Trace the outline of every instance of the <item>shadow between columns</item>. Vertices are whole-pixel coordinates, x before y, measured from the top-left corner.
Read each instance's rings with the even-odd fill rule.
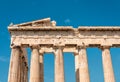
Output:
[[[79,69],[77,69],[76,72],[76,82],[80,82],[79,73]]]

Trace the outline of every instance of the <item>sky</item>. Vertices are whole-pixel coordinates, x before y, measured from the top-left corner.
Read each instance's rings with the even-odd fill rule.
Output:
[[[10,48],[10,35],[7,28],[8,27],[10,23],[18,24],[21,23],[40,19],[50,17],[51,19],[56,21],[58,26],[74,26],[72,27],[76,28],[79,26],[120,26],[120,0],[0,0],[0,82],[7,82],[9,65],[11,49]],[[97,48],[87,48],[88,63],[90,75],[90,81],[93,82],[104,82],[103,72],[102,65],[101,50]],[[65,82],[75,82],[74,60],[74,58],[73,53],[64,53],[64,60],[65,78]],[[44,56],[44,78],[45,82],[54,82],[54,55],[51,53],[46,53]],[[112,60],[113,65],[116,82],[120,82],[120,48],[110,48]],[[31,53],[30,49],[27,49],[28,53],[29,61],[29,66],[30,64],[30,57]]]

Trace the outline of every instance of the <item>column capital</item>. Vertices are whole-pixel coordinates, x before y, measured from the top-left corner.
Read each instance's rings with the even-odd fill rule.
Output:
[[[11,44],[10,48],[14,49],[15,48],[20,48],[22,47],[17,45]]]
[[[78,46],[75,48],[80,49],[86,49],[88,47],[84,45],[85,46]]]
[[[54,51],[54,52],[58,49],[59,49],[63,50],[64,48],[64,46],[55,46],[53,47]]]
[[[74,52],[74,56],[79,55],[79,51],[78,53],[79,50],[77,50]]]
[[[41,47],[38,45],[30,45],[30,48],[33,49],[39,49]]]
[[[88,47],[86,46],[76,46],[76,51],[73,53],[76,55],[78,55],[81,49],[86,49]]]
[[[106,49],[110,49],[111,46],[100,46],[101,51],[102,50]]]
[[[23,52],[21,48],[21,46],[12,46],[11,49],[18,49],[20,53],[24,53]],[[19,55],[19,56],[23,56],[21,55],[23,54]]]
[[[55,56],[57,56],[55,55],[59,52],[57,51],[62,51],[63,53],[64,46],[56,46],[54,47],[53,48],[53,52]]]
[[[42,55],[46,52],[45,51],[40,49],[39,50],[39,54]]]
[[[53,48],[57,49],[60,48],[62,49],[66,46],[55,46]]]

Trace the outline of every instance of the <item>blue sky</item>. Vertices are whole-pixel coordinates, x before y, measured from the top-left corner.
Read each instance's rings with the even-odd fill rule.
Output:
[[[12,22],[15,24],[30,21],[45,18],[50,16],[52,20],[56,20],[57,21],[57,25],[64,25],[64,26],[68,25],[73,26],[76,28],[79,26],[99,26],[97,25],[104,26],[120,26],[120,1],[118,0],[1,0],[0,3],[0,82],[7,82],[9,63],[10,55],[10,51],[11,51],[9,46],[10,44],[10,37],[9,33],[7,29],[7,26]],[[101,54],[101,50],[97,48],[87,48],[87,52],[89,65],[90,77],[91,82],[103,82],[103,75]],[[64,53],[65,71],[65,81],[68,82],[75,82],[74,63],[74,58],[73,53]],[[44,72],[45,78],[45,82],[53,82],[54,78],[54,58],[53,54],[48,53],[50,54],[45,54],[44,59],[44,68],[45,68]],[[120,82],[120,48],[111,48],[111,53],[116,82]],[[30,59],[30,49],[28,49],[28,56]]]

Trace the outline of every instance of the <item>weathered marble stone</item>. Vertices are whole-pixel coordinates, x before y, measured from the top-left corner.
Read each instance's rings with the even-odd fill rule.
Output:
[[[102,48],[102,57],[104,74],[104,78],[105,82],[115,82],[114,74],[112,64],[110,53],[110,50],[105,46],[114,47],[120,47],[120,27],[114,26],[81,26],[77,28],[74,28],[70,26],[56,26],[56,22],[55,21],[51,21],[49,17],[45,19],[19,24],[15,24],[17,25],[11,24],[8,28],[8,29],[11,35],[11,58],[10,62],[9,71],[8,82],[28,82],[28,69],[29,71],[28,62],[26,48],[30,47],[32,51],[31,57],[30,76],[30,82],[44,82],[44,58],[44,53],[49,53],[53,52],[55,56],[55,82],[65,82],[64,71],[64,67],[63,52],[74,52],[75,58],[75,66],[76,78],[76,82],[90,82],[90,79],[88,65],[86,49],[84,48],[91,47],[95,47]]]

